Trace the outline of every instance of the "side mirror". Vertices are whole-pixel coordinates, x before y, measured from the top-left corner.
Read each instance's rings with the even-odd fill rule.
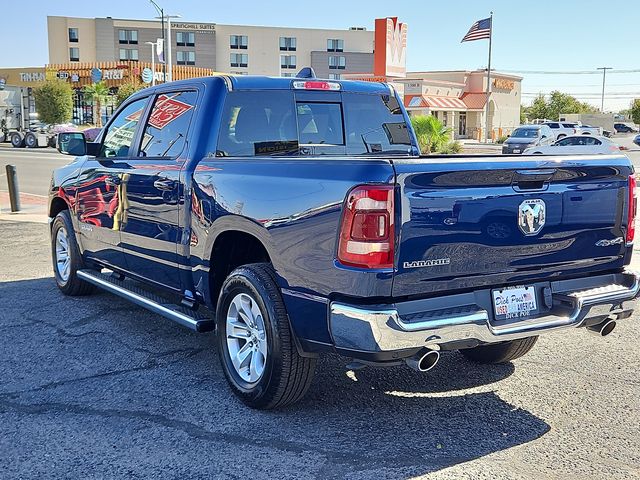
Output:
[[[67,155],[82,156],[86,154],[87,148],[87,143],[84,134],[81,132],[64,132],[57,135],[56,145],[59,152]]]
[[[548,137],[546,135],[542,135],[541,138],[544,139]]]

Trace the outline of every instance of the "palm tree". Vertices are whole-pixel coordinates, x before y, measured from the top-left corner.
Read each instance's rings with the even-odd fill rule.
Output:
[[[83,90],[85,95],[93,102],[94,125],[97,127],[102,127],[101,116],[101,111],[102,105],[106,103],[110,96],[110,89],[103,81],[91,85],[85,86]]]
[[[420,148],[422,154],[427,154],[440,151],[450,140],[451,128],[445,126],[442,122],[432,115],[421,115],[412,117],[411,118],[412,125],[417,137]]]

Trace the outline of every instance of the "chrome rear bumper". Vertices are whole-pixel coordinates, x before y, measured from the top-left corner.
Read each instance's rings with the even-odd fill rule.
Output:
[[[640,275],[634,272],[626,272],[582,279],[552,282],[539,282],[536,286],[542,294],[543,289],[548,298],[542,299],[549,304],[544,313],[538,317],[524,320],[496,321],[493,316],[489,290],[485,290],[457,295],[385,305],[361,307],[333,301],[330,307],[330,326],[334,344],[340,350],[368,353],[385,352],[423,347],[449,349],[513,340],[571,327],[584,327],[601,323],[608,318],[623,319],[631,316],[640,293]]]

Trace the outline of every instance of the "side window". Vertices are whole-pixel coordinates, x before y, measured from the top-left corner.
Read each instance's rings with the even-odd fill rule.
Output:
[[[560,125],[557,123],[550,123],[549,122],[548,127],[554,129],[560,128]]]
[[[555,144],[558,146],[568,146],[573,145],[573,140],[575,140],[571,137],[567,137],[569,138],[564,138],[561,140],[556,142]]]
[[[395,97],[390,95],[378,95],[347,93],[343,93],[343,102],[345,113],[345,118],[348,154],[367,154],[383,152],[410,153],[411,143],[407,126],[402,110]]]
[[[148,98],[144,98],[134,101],[123,109],[117,116],[110,125],[106,131],[100,153],[99,157],[117,158],[121,158],[129,156],[136,129]]]
[[[232,156],[289,155],[298,153],[298,140],[294,106],[293,91],[272,91],[267,95],[261,91],[249,92],[238,91],[228,93],[225,103],[216,152],[216,156]]]
[[[140,156],[149,157],[176,157],[181,153],[186,141],[189,127],[194,111],[197,98],[197,91],[165,93],[157,96],[145,127],[140,150]]]
[[[296,107],[299,141],[301,145],[344,145],[342,110],[340,103],[324,103],[306,102],[297,102]]]

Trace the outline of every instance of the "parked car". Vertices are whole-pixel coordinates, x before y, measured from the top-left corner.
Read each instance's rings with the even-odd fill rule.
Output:
[[[614,123],[614,127],[616,131],[616,133],[635,133],[639,130],[627,124],[623,123]]]
[[[581,124],[583,125],[579,125],[577,129],[577,133],[579,133],[583,135],[587,135],[604,136],[603,128],[599,127],[595,127],[588,125]]]
[[[620,152],[620,147],[616,144],[607,138],[581,134],[565,137],[547,146],[538,146],[526,149],[524,154],[614,154]]]
[[[506,363],[529,352],[540,334],[566,329],[570,343],[577,326],[604,336],[632,315],[640,289],[640,276],[625,269],[631,259],[635,230],[635,175],[629,159],[621,155],[597,155],[579,163],[565,157],[495,157],[419,155],[417,141],[401,99],[393,88],[382,83],[323,80],[308,78],[272,78],[245,76],[216,76],[167,83],[139,91],[124,101],[93,144],[81,132],[59,134],[58,150],[78,158],[53,172],[48,209],[55,283],[65,295],[86,295],[97,286],[199,332],[216,330],[218,357],[232,391],[248,405],[264,409],[285,406],[302,398],[310,384],[319,354],[331,352],[347,356],[355,367],[406,365],[423,372],[435,366],[442,351],[458,350],[470,360],[482,363]],[[515,138],[538,139],[551,134],[545,126],[517,128]],[[132,312],[131,322],[145,321]]]
[[[556,140],[560,139],[566,136],[573,135],[579,133],[579,127],[578,123],[572,122],[548,122],[543,124],[548,126],[553,133],[553,139]]]
[[[543,146],[548,145],[554,141],[554,137],[550,128],[546,125],[524,125],[516,128],[511,135],[507,138],[503,144],[502,149],[502,154],[521,154],[528,148],[534,146]]]

